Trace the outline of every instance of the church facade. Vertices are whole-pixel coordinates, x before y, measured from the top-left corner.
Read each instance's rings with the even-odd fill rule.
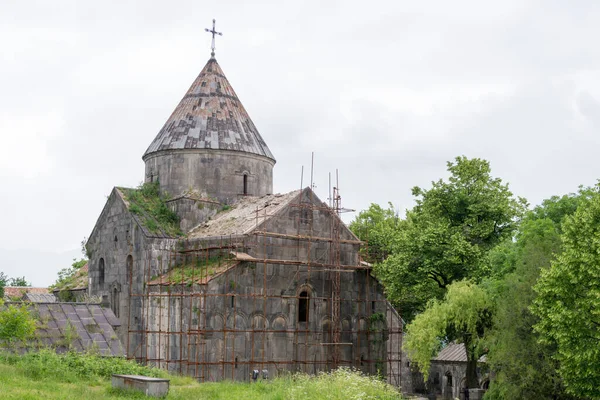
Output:
[[[233,90],[213,54],[143,156],[145,164],[145,183],[137,189],[114,187],[86,244],[89,260],[89,294],[102,297],[122,323],[117,332],[128,358],[190,375],[202,381],[237,380],[272,377],[286,370],[314,373],[342,366],[355,367],[369,373],[385,375],[391,384],[401,385],[401,318],[385,298],[382,287],[372,275],[371,266],[360,259],[362,242],[340,220],[337,190],[329,204],[323,202],[310,187],[279,195],[273,192],[274,157]]]

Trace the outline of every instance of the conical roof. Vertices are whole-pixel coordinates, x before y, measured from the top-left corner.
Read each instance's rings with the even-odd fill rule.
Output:
[[[215,58],[211,58],[207,63],[145,153],[143,158],[152,153],[164,150],[191,149],[217,149],[238,151],[250,153],[266,157],[275,160],[271,152],[264,141],[232,88]]]

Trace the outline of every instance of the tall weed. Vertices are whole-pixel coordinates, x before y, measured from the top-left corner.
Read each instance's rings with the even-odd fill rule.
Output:
[[[155,377],[164,377],[168,375],[165,371],[140,365],[135,362],[118,357],[104,357],[93,354],[85,354],[74,352],[68,352],[64,354],[56,354],[53,350],[43,349],[38,352],[30,352],[19,356],[12,354],[3,354],[0,358],[4,362],[15,366],[27,377],[38,380],[45,379],[56,379],[68,382],[73,382],[77,380],[102,378],[107,379],[113,374],[141,375]]]

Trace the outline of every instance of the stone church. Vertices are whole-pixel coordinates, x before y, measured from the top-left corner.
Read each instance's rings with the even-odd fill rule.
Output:
[[[100,296],[122,322],[117,332],[128,358],[192,376],[201,381],[268,379],[284,371],[315,373],[346,365],[386,377],[391,384],[400,385],[401,366],[401,318],[385,298],[381,286],[373,276],[370,264],[361,260],[362,243],[340,219],[339,191],[335,189],[327,204],[309,187],[278,195],[273,190],[273,170],[276,160],[230,84],[213,54],[144,154],[145,183],[137,188],[113,188],[86,245],[89,256],[89,295]]]

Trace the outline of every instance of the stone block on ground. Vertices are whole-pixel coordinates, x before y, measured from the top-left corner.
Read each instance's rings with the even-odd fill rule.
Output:
[[[143,393],[147,396],[156,397],[165,397],[168,393],[170,380],[168,379],[147,377],[145,376],[113,374],[111,380],[113,389],[114,388],[126,389],[139,391]]]

